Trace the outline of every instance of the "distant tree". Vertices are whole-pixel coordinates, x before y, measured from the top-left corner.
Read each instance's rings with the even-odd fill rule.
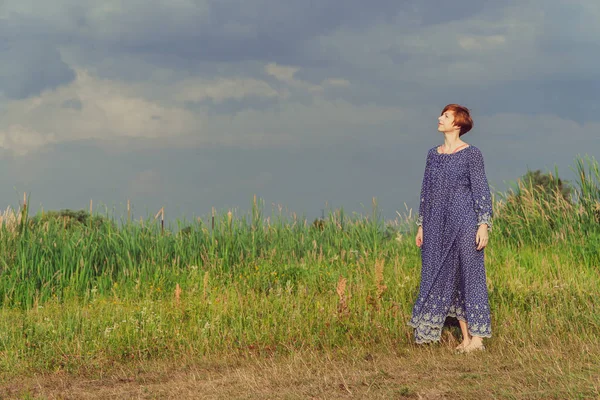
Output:
[[[533,191],[536,197],[541,197],[548,200],[554,198],[558,192],[567,202],[572,203],[573,188],[568,182],[557,177],[550,173],[544,173],[540,170],[533,171],[529,171],[518,180],[520,181],[514,193],[517,198],[521,196],[522,189],[530,190]]]
[[[315,219],[312,224],[312,227],[319,230],[324,230],[326,223],[327,222],[323,219],[315,218]]]
[[[179,231],[180,236],[187,236],[191,235],[193,231],[191,226],[187,226],[183,228]]]
[[[567,222],[566,215],[571,215],[569,211],[573,209],[573,202],[572,195],[574,191],[568,182],[558,178],[556,174],[537,171],[527,171],[508,192],[500,195],[504,201],[499,202],[495,219],[501,236],[511,237],[513,236],[518,238],[517,244],[521,244],[525,241],[537,241],[555,236],[548,234]]]
[[[76,210],[64,209],[59,211],[48,211],[35,216],[30,220],[32,225],[37,225],[52,221],[61,223],[66,228],[74,228],[80,226],[85,226],[98,227],[102,225],[107,221],[104,217],[92,215],[86,210]]]

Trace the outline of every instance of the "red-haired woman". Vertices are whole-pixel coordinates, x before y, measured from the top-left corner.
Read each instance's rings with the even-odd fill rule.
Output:
[[[484,249],[488,242],[488,230],[491,226],[492,204],[481,150],[462,141],[461,137],[472,128],[473,122],[468,108],[455,104],[449,104],[443,110],[438,120],[438,130],[444,134],[444,143],[429,150],[427,157],[421,192],[416,243],[421,248],[422,264],[420,290],[414,306],[410,324],[415,330],[415,342],[426,343],[439,341],[443,325],[448,316],[458,318],[463,338],[457,349],[460,353],[484,349],[483,338],[491,336],[490,313],[484,264]]]

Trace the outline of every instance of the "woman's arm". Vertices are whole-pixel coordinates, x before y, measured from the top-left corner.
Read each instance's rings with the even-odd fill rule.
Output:
[[[475,240],[477,246],[477,250],[482,250],[488,245],[488,231],[492,226],[492,216],[493,212],[491,196],[486,176],[482,153],[475,147],[471,153],[471,158],[469,163],[470,183],[474,207],[477,217],[478,228]]]
[[[470,183],[473,202],[479,226],[484,225],[491,229],[493,212],[492,205],[492,201],[489,187],[485,172],[483,157],[480,150],[475,147],[471,153],[471,158],[469,163]]]
[[[423,217],[425,212],[427,208],[428,200],[428,172],[430,161],[430,153],[427,154],[424,176],[422,182],[422,184],[419,201],[419,213],[416,224],[421,227],[423,223]]]
[[[421,247],[423,243],[423,230],[422,226],[424,213],[427,208],[428,196],[428,172],[430,156],[429,152],[426,159],[426,163],[424,175],[422,183],[421,192],[419,200],[419,213],[416,224],[419,226],[415,240],[417,247]]]

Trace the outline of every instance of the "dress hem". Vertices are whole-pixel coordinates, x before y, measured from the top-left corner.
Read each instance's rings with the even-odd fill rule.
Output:
[[[436,324],[427,322],[413,323],[412,320],[408,322],[408,325],[417,330],[419,326],[435,329],[435,331],[440,333],[437,335],[424,337],[422,341],[417,339],[416,338],[415,343],[420,344],[425,344],[429,343],[440,342],[441,338],[441,333],[445,323],[440,324]],[[484,334],[480,332],[473,332],[469,327],[468,329],[469,335],[484,338],[492,338],[492,333]],[[455,318],[468,324],[468,322],[465,318],[454,313],[448,313],[444,319],[444,323],[447,317],[451,317]]]

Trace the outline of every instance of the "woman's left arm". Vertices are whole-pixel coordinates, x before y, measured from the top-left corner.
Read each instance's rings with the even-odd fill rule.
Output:
[[[470,182],[472,197],[475,210],[477,217],[477,223],[479,227],[476,240],[479,250],[483,248],[487,245],[487,230],[491,229],[493,212],[491,194],[485,172],[483,156],[480,150],[476,148],[471,153],[471,158],[469,162]],[[486,229],[481,225],[487,225]]]

